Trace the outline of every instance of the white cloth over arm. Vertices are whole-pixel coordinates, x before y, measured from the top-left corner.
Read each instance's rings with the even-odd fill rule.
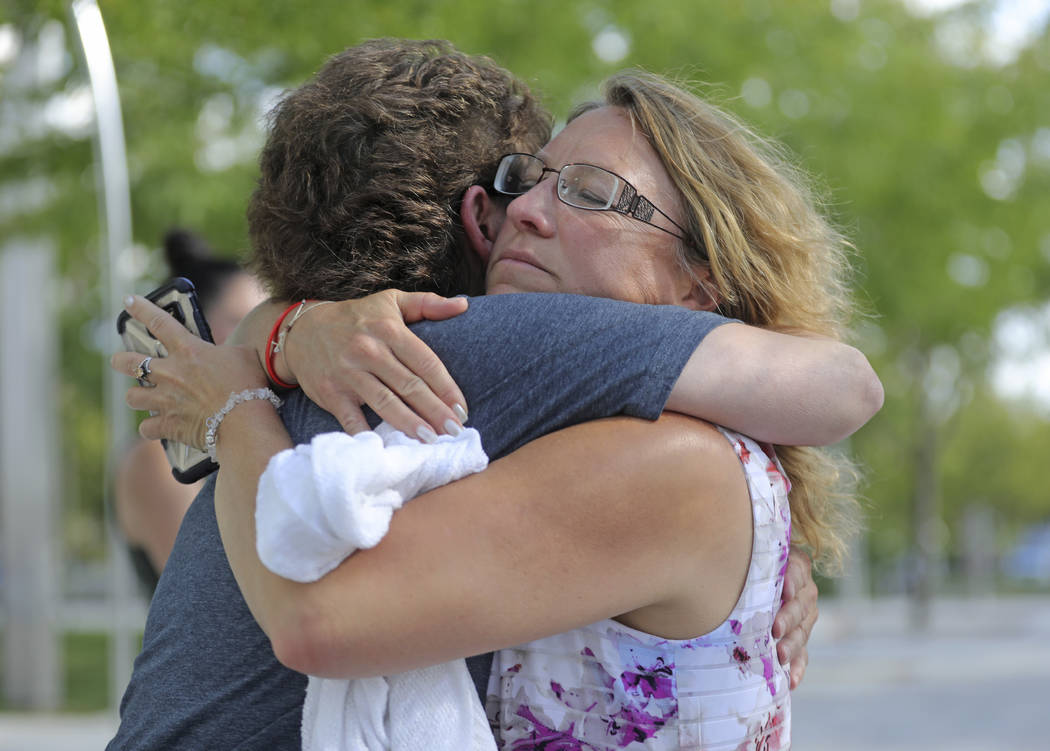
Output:
[[[466,429],[459,437],[441,436],[435,444],[423,444],[383,424],[374,431],[357,434],[331,433],[316,436],[311,442],[273,456],[259,482],[256,513],[257,549],[261,560],[273,573],[303,583],[321,578],[357,549],[375,546],[385,534],[394,511],[415,496],[485,468],[488,462],[476,430]],[[350,680],[309,677],[303,713],[303,750],[398,751],[416,749],[459,751],[467,749],[496,749],[483,709],[463,659],[392,676]]]

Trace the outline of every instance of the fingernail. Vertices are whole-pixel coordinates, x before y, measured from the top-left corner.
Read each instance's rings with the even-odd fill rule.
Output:
[[[432,429],[425,425],[419,427],[417,430],[417,437],[423,442],[429,444],[435,443],[437,440],[437,435]]]
[[[133,305],[135,299],[133,295],[128,295],[124,297],[123,304],[124,302],[125,307],[129,307]]]
[[[444,423],[444,428],[446,433],[454,437],[459,436],[462,432],[462,428],[460,424],[451,419],[447,419]]]
[[[452,405],[452,409],[456,416],[460,421],[462,423],[466,423],[468,419],[468,415],[466,411],[463,406],[457,403]]]

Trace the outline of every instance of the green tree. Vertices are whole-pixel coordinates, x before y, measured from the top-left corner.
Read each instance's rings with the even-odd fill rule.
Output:
[[[193,226],[231,255],[245,251],[244,207],[254,179],[259,116],[276,93],[305,79],[328,54],[373,36],[446,37],[467,51],[490,54],[533,84],[556,113],[595,93],[600,78],[629,64],[709,82],[702,90],[792,149],[804,167],[821,178],[830,211],[855,241],[858,295],[870,315],[858,324],[858,340],[878,367],[887,388],[887,407],[850,444],[867,468],[872,554],[881,561],[913,550],[919,558],[939,555],[939,518],[953,517],[976,499],[987,499],[1011,519],[1035,519],[1049,511],[1025,461],[1046,423],[1011,412],[988,388],[992,327],[1000,311],[1046,300],[1050,284],[1050,221],[1048,151],[1050,40],[1045,32],[1013,61],[995,66],[980,59],[981,26],[994,4],[976,1],[939,16],[919,19],[892,0],[779,3],[757,0],[715,6],[671,0],[588,2],[493,0],[404,1],[322,0],[312,3],[181,0],[108,0],[103,6],[122,94],[131,169],[135,237],[150,275],[160,268],[153,249],[166,226]],[[102,350],[116,344],[93,333],[112,325],[98,319],[98,239],[87,128],[60,128],[29,114],[78,97],[84,76],[68,54],[56,76],[32,86],[20,84],[12,61],[0,64],[5,149],[0,154],[0,191],[25,196],[35,184],[42,198],[0,211],[0,234],[46,234],[61,250],[63,351],[70,377],[60,397],[76,479],[70,481],[72,518],[100,518],[103,420],[98,407]],[[19,36],[24,51],[67,22],[63,2],[20,3],[0,24]]]

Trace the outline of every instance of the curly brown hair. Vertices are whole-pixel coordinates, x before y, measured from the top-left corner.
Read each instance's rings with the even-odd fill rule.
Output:
[[[488,58],[463,54],[447,41],[370,40],[333,56],[312,79],[287,94],[271,112],[268,138],[260,157],[260,179],[247,211],[253,252],[249,264],[277,298],[349,299],[392,287],[449,294],[481,292],[484,272],[474,254],[467,252],[458,210],[467,187],[491,184],[499,156],[510,151],[537,151],[550,137],[551,119],[525,84]]]

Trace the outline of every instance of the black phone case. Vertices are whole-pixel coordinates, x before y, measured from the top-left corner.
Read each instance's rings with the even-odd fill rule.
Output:
[[[194,334],[209,342],[213,341],[212,334],[197,300],[194,285],[188,279],[177,277],[146,295],[147,299],[168,312]],[[162,439],[162,443],[176,480],[185,484],[190,484],[206,476],[217,469],[218,465],[203,451],[179,442]],[[157,340],[147,328],[124,311],[117,318],[117,330],[126,348],[144,355],[162,359],[168,354],[163,344]]]

